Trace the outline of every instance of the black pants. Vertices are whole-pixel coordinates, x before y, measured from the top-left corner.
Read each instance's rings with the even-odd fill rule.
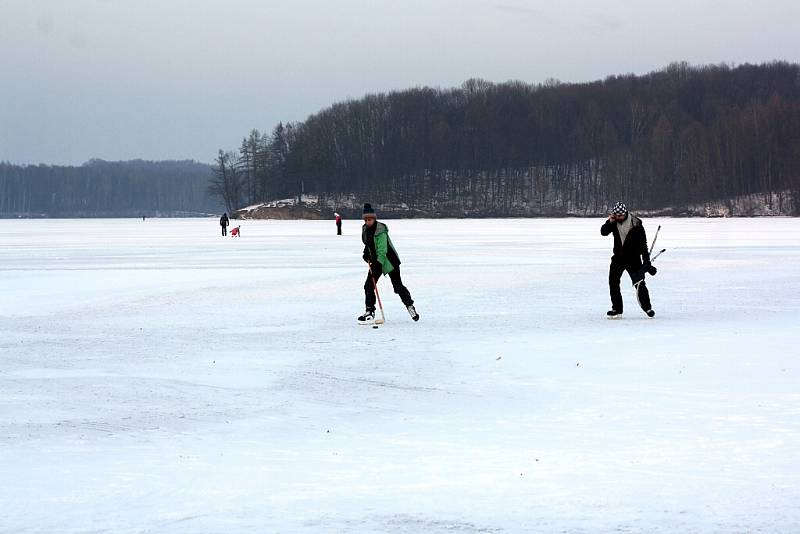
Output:
[[[414,302],[407,288],[402,283],[399,267],[395,267],[388,275],[392,284],[395,293],[399,295],[404,305],[412,305]],[[375,310],[376,298],[372,275],[368,275],[364,285],[365,293],[365,302],[367,310]],[[380,275],[375,278],[375,283],[379,282]]]
[[[612,258],[609,271],[609,284],[612,307],[616,311],[621,313],[623,310],[623,302],[620,287],[620,280],[623,272],[627,271],[633,284],[636,284],[641,278],[638,273],[642,266],[641,261],[635,262],[626,262],[621,259]],[[638,285],[638,296],[639,304],[645,312],[652,308],[650,300],[649,292],[643,279]]]
[[[222,230],[222,236],[226,236],[227,234],[227,227],[224,225],[221,226]]]
[[[337,225],[337,235],[342,235],[341,229],[341,225],[339,225],[341,224]]]

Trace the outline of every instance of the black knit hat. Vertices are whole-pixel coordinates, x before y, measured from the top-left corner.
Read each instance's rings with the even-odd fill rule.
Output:
[[[371,216],[376,217],[375,212],[370,203],[365,203],[363,207],[362,216],[362,218],[367,216]]]

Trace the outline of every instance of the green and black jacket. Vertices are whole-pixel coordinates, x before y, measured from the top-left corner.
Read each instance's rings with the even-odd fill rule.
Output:
[[[401,264],[399,257],[388,234],[388,228],[385,224],[376,221],[374,225],[369,229],[365,223],[362,227],[362,241],[365,246],[363,254],[364,259],[373,264],[380,263],[383,274],[388,274]]]

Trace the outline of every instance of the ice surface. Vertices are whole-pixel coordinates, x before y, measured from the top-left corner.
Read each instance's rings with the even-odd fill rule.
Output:
[[[7,220],[0,225],[0,532],[800,532],[800,268],[800,219],[644,220],[650,237],[661,222],[659,274],[648,282],[657,318],[650,320],[638,308],[628,280],[623,279],[624,319],[608,321],[607,267],[612,242],[598,233],[602,220],[385,220],[401,257],[403,277],[422,317],[414,324],[385,279],[379,284],[388,322],[378,330],[355,324],[362,310],[366,265],[361,261],[360,222],[344,220],[344,235],[337,238],[333,221],[245,221],[241,238],[220,237],[217,219]]]

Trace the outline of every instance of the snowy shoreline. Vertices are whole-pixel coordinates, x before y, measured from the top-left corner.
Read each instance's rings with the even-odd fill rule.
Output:
[[[380,212],[382,218],[394,219],[413,218],[435,218],[439,219],[458,218],[482,219],[491,218],[592,218],[607,215],[607,207],[584,206],[569,202],[551,200],[544,204],[530,203],[515,203],[501,209],[497,208],[464,207],[455,202],[432,202],[425,206],[414,206],[401,202],[386,203],[372,202]],[[708,218],[798,216],[800,212],[794,200],[795,195],[788,191],[747,195],[742,197],[646,210],[634,210],[641,215],[648,217],[675,217],[680,218],[693,217]],[[332,218],[335,211],[348,218],[359,218],[363,199],[359,199],[354,195],[322,195],[307,194],[297,197],[256,204],[236,210],[233,216],[239,219],[319,220]]]

